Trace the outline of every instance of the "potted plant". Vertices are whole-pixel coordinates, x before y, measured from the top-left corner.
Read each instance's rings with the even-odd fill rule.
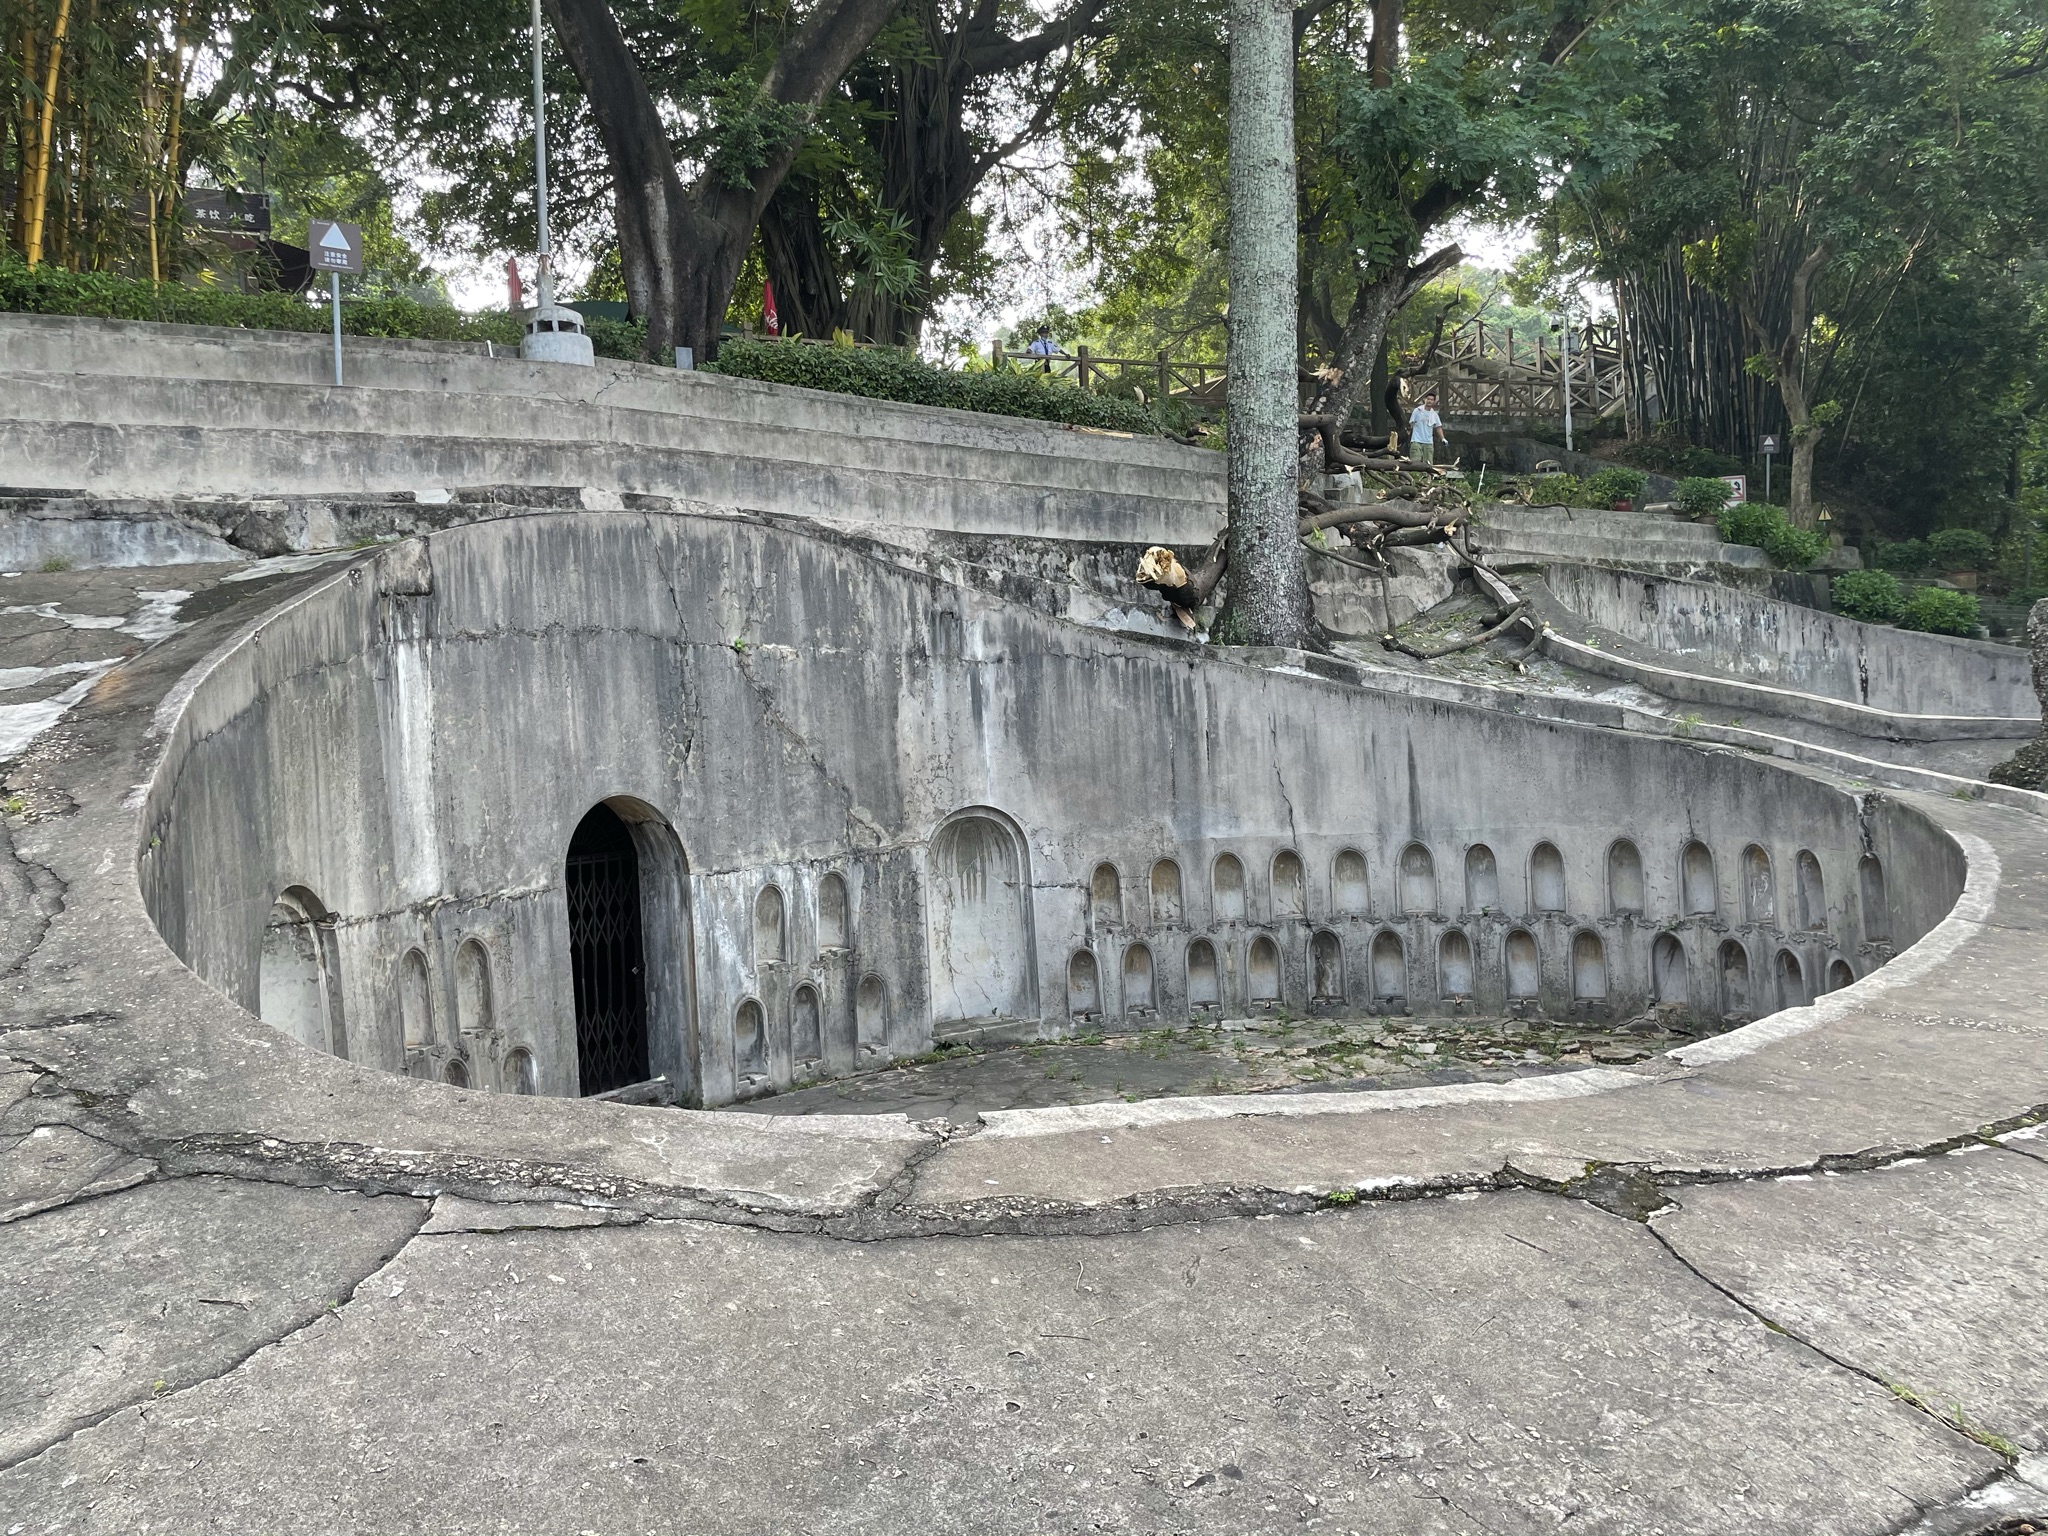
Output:
[[[1971,529],[1949,528],[1939,530],[1929,536],[1926,545],[1929,561],[1959,591],[1976,591],[1978,584],[1978,573],[1991,562],[1994,552],[1993,541],[1983,533]]]
[[[1610,466],[1601,469],[1586,479],[1587,498],[1596,506],[1603,506],[1622,511],[1633,510],[1636,502],[1646,491],[1649,476],[1642,471],[1622,466]]]

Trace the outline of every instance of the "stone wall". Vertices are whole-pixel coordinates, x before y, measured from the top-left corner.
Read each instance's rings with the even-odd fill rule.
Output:
[[[1278,1009],[1629,1015],[1659,999],[1706,1014],[1752,1016],[1863,974],[1937,921],[1962,885],[1962,856],[1914,813],[1748,757],[1408,698],[1078,627],[786,528],[728,519],[586,512],[471,525],[386,549],[273,615],[215,661],[175,715],[144,808],[139,874],[151,915],[180,958],[248,1009],[270,1008],[310,1043],[389,1069],[565,1095],[580,1088],[565,856],[576,826],[601,802],[626,822],[636,853],[650,1067],[708,1104],[924,1051],[938,1038],[1045,1036]]]

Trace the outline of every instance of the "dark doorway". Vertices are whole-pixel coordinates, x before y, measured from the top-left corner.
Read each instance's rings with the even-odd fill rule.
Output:
[[[569,917],[581,1093],[586,1096],[645,1081],[650,1078],[640,891],[639,862],[633,837],[620,816],[601,803],[584,816],[568,847],[565,882]]]

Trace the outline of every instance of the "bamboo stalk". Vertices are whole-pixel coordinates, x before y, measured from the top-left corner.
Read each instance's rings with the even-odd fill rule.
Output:
[[[43,227],[47,208],[49,172],[56,107],[56,92],[72,0],[60,0],[43,77],[44,83],[38,114],[38,141],[29,218],[23,244],[27,265],[32,268],[40,264],[43,244]]]

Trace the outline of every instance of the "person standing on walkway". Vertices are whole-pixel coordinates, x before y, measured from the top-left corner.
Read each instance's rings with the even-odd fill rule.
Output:
[[[1051,359],[1058,354],[1058,347],[1051,334],[1048,324],[1040,324],[1035,337],[1026,350],[1029,355],[1040,360],[1039,364],[1041,371],[1049,374],[1051,370]]]
[[[1433,464],[1437,439],[1442,430],[1442,420],[1436,409],[1437,395],[1432,391],[1425,395],[1423,401],[1413,409],[1410,419],[1410,457],[1412,462],[1426,465]]]

